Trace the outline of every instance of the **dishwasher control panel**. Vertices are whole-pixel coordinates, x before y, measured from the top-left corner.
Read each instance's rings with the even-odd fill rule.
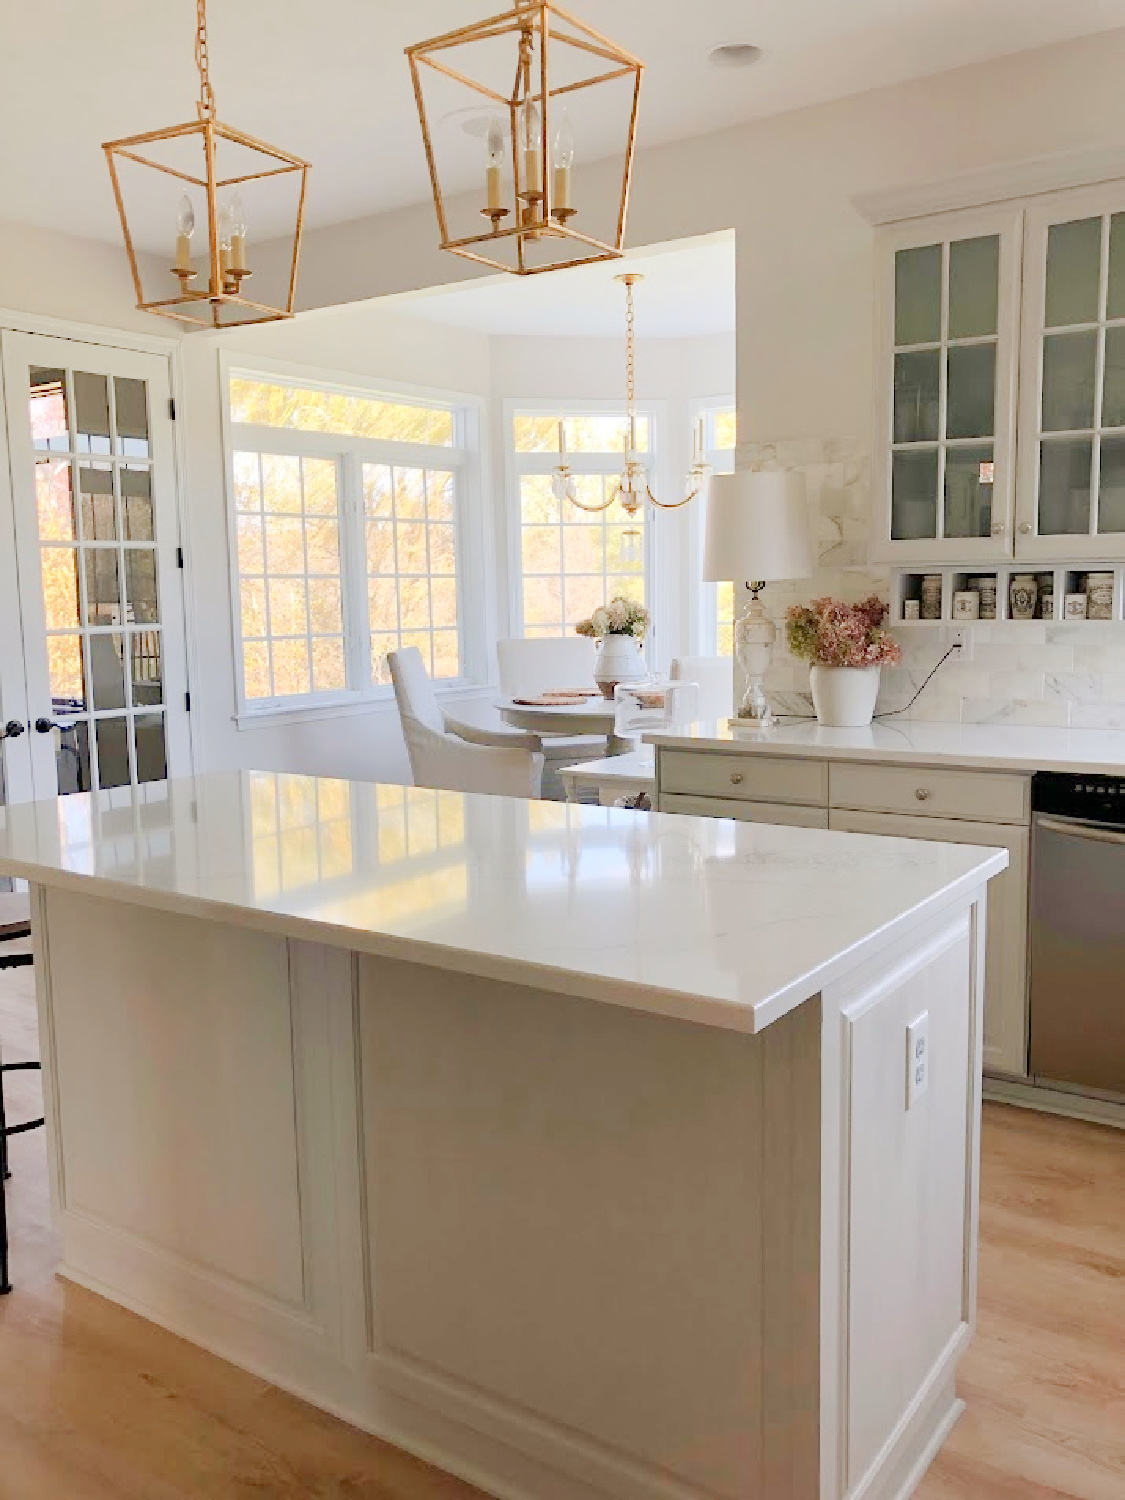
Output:
[[[1067,773],[1041,772],[1034,775],[1032,787],[1032,811],[1094,822],[1125,826],[1125,776],[1118,777],[1091,773]]]

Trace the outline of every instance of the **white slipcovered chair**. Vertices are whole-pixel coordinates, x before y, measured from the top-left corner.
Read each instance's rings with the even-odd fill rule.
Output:
[[[687,656],[673,658],[670,673],[671,680],[697,683],[699,691],[698,716],[701,720],[719,720],[731,717],[733,713],[734,685],[734,670],[732,658],[724,657]]]
[[[461,726],[475,735],[472,742],[448,727],[418,648],[409,647],[388,653],[387,658],[414,782],[417,786],[529,798],[540,797],[544,763],[538,736],[508,729],[494,731],[478,726]]]
[[[575,635],[567,637],[509,638],[496,642],[501,692],[507,698],[539,695],[552,690],[583,689],[596,690],[593,673],[596,647],[590,638]],[[543,736],[542,747],[545,759],[544,796],[560,800],[565,797],[565,790],[558,774],[561,768],[603,758],[607,755],[606,739],[600,736]]]

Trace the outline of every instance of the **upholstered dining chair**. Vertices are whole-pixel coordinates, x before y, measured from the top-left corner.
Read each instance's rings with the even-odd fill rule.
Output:
[[[734,669],[732,659],[727,657],[686,656],[673,658],[670,673],[671,680],[697,683],[699,691],[698,716],[701,720],[719,720],[731,717],[733,713],[734,685]]]
[[[414,782],[417,786],[538,799],[541,792],[544,762],[539,737],[506,727],[494,731],[484,727],[459,726],[466,733],[474,733],[471,741],[448,727],[418,648],[408,647],[388,653],[388,663]]]
[[[508,638],[496,642],[501,693],[508,698],[538,695],[550,691],[581,689],[597,690],[593,675],[596,647],[591,639],[575,635],[570,637]],[[565,799],[565,789],[559,773],[563,768],[606,757],[606,739],[601,736],[553,736],[542,737],[542,748],[545,759],[544,796],[559,800]]]

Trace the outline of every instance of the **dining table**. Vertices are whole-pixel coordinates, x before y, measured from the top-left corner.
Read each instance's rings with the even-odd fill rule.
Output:
[[[543,736],[605,736],[608,756],[628,753],[635,748],[635,740],[616,734],[616,710],[614,702],[596,692],[581,700],[549,701],[549,694],[538,699],[530,695],[526,698],[503,698],[496,704],[503,720],[514,727]]]

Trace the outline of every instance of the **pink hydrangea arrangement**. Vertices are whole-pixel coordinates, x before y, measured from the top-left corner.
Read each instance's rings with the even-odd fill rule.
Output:
[[[601,640],[608,635],[628,635],[643,641],[650,623],[650,615],[645,606],[625,596],[615,596],[609,603],[594,610],[591,616],[579,622],[576,627],[577,634]]]
[[[816,598],[810,605],[794,605],[787,611],[786,633],[789,649],[795,656],[823,666],[859,668],[897,664],[901,659],[901,648],[883,625],[889,606],[873,595],[853,606],[829,597]]]

